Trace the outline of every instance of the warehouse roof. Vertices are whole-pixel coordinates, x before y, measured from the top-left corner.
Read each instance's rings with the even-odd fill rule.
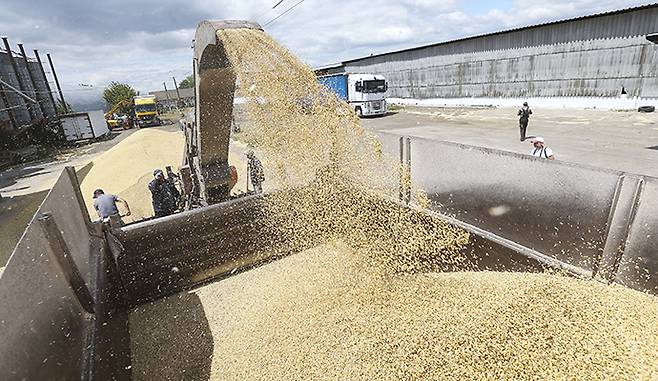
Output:
[[[155,96],[156,96],[156,101],[164,101],[168,99],[173,100],[177,100],[177,93],[175,89],[171,90],[167,90],[167,93],[163,90],[159,91],[154,91],[148,93]],[[190,98],[194,97],[194,88],[179,88],[180,98]]]
[[[503,34],[531,29],[544,26],[554,25],[567,23],[575,21],[627,13],[647,9],[658,8],[658,3],[652,3],[652,4],[606,12],[555,21],[537,24],[511,29],[495,32],[467,37],[436,43],[410,48],[388,52],[375,54],[345,61],[342,62],[343,65],[365,59],[382,56],[390,54],[400,53],[414,51],[436,46],[452,44],[458,42],[472,40],[484,37],[494,36]]]

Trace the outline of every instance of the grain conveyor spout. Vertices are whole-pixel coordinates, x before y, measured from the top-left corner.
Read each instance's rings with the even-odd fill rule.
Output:
[[[194,46],[196,106],[195,125],[186,131],[186,163],[189,167],[195,180],[194,196],[207,205],[223,201],[230,197],[228,157],[236,77],[226,54],[225,49],[218,35],[218,31],[226,29],[246,29],[263,30],[257,23],[246,21],[223,20],[219,21],[204,21],[199,24],[196,32]]]

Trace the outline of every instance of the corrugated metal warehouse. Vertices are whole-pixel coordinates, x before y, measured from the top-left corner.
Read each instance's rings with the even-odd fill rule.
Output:
[[[629,96],[652,98],[658,96],[658,80],[656,76],[658,61],[658,47],[645,37],[658,31],[658,4],[644,6],[510,30],[361,58],[344,62],[341,69],[348,73],[369,73],[385,75],[389,82],[389,96],[403,98],[515,97],[554,97],[559,96],[612,97],[620,95],[623,87]]]
[[[194,88],[181,88],[177,90],[156,91],[149,92],[149,95],[154,95],[159,106],[166,110],[171,110],[177,107],[194,107],[195,97]]]
[[[56,105],[43,67],[39,59],[28,57],[20,44],[21,53],[17,53],[6,49],[0,49],[0,79],[6,84],[0,83],[0,123],[13,129],[30,123],[34,120],[42,118],[52,118],[56,116]],[[20,95],[16,90],[21,92],[38,103],[33,103]],[[35,55],[39,54],[35,50]]]

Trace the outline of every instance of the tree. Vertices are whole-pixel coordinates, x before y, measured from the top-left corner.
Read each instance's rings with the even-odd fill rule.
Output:
[[[188,76],[179,83],[179,89],[190,88],[194,88],[195,86],[194,76],[191,74]]]
[[[73,112],[73,110],[69,103],[67,102],[62,103],[61,100],[57,100],[56,103],[56,111],[58,115],[61,115]]]
[[[113,80],[103,92],[103,98],[108,106],[108,110],[111,109],[119,103],[124,102],[125,104],[119,109],[119,113],[128,114],[130,113],[131,102],[125,102],[129,101],[138,94],[134,88],[127,84],[117,82]]]

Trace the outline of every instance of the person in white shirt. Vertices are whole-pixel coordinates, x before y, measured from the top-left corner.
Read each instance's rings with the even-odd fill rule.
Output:
[[[555,160],[555,156],[551,148],[544,145],[544,137],[537,137],[532,140],[533,148],[530,154],[535,157],[544,158],[551,160]]]

